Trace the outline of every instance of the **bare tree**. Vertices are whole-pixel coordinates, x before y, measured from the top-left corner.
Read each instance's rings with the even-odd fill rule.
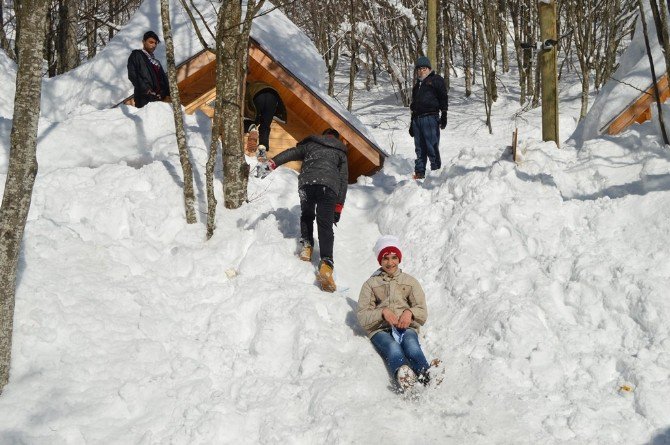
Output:
[[[188,224],[192,224],[196,222],[196,217],[194,207],[195,197],[194,192],[192,167],[189,157],[182,109],[177,81],[177,76],[171,27],[169,5],[169,0],[161,0],[161,15],[163,30],[163,35],[166,47],[166,51],[168,78],[170,89],[170,94],[173,112],[177,142],[184,180],[183,188],[186,219]]]
[[[349,81],[349,91],[347,105],[347,110],[352,111],[355,86],[355,80],[357,72],[357,65],[356,61],[358,54],[358,46],[356,38],[356,28],[357,24],[356,15],[356,3],[354,0],[350,0],[350,58]]]
[[[440,0],[439,5],[438,54],[433,64],[437,71],[444,74],[445,82],[450,83],[450,75],[463,75],[466,97],[472,94],[474,86],[481,78],[484,110],[489,126],[492,107],[496,100],[499,83],[497,66],[507,73],[516,62],[519,75],[519,103],[527,107],[538,107],[540,102],[540,73],[537,66],[536,52],[522,47],[526,43],[535,44],[539,38],[538,15],[538,0]],[[329,94],[334,94],[333,81],[341,45],[347,45],[352,54],[359,48],[358,55],[350,59],[359,66],[382,69],[387,72],[401,102],[408,106],[413,77],[413,60],[423,54],[426,36],[426,0],[359,0],[353,9],[350,1],[304,0],[297,4],[290,2],[282,9],[312,37],[325,60],[329,74]],[[590,94],[610,78],[616,66],[622,42],[630,32],[634,20],[633,11],[637,9],[636,0],[562,0],[559,4],[558,26],[563,37],[558,47],[562,57],[561,70],[577,67],[583,87],[582,114],[587,111]],[[649,0],[658,3],[659,17],[662,22],[670,0]],[[355,40],[341,31],[353,28],[350,24],[356,23]],[[512,38],[515,52],[508,54],[508,42]],[[360,61],[363,54],[368,55],[368,61]],[[670,48],[665,54],[670,58]],[[350,88],[350,100],[354,91]]]
[[[666,67],[666,73],[670,72],[670,38],[668,34],[668,17],[667,4],[662,1],[658,2],[657,0],[650,0],[650,8],[652,12],[655,24],[656,31],[659,43],[662,49],[664,55]]]
[[[216,200],[213,189],[213,174],[218,152],[218,141],[222,146],[224,204],[226,208],[238,208],[246,201],[249,167],[244,158],[243,143],[243,133],[242,106],[244,98],[244,77],[247,70],[249,35],[253,18],[258,12],[265,0],[248,0],[245,15],[242,14],[241,2],[232,1],[224,3],[219,10],[217,21],[216,50],[216,94],[211,143],[206,169],[207,197],[208,204],[207,233],[208,238],[212,237],[215,227]]]
[[[80,64],[80,57],[78,49],[77,29],[78,25],[78,19],[77,8],[80,0],[59,0],[58,17],[59,15],[57,48],[58,56],[58,61],[57,70],[58,74],[64,73],[76,67]]]
[[[17,266],[26,220],[28,215],[37,168],[36,152],[42,77],[42,57],[45,35],[44,23],[47,9],[47,0],[23,0],[20,4],[18,14],[21,30],[17,43],[19,58],[8,170],[0,213],[0,392],[8,382],[10,367]]]

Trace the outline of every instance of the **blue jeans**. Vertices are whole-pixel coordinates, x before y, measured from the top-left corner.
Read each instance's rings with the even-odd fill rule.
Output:
[[[415,163],[415,174],[425,175],[427,160],[430,161],[431,170],[438,170],[441,166],[441,160],[439,150],[440,131],[439,124],[439,114],[427,115],[417,117],[412,120],[416,158]]]
[[[390,332],[380,331],[371,338],[371,341],[377,351],[383,358],[390,374],[394,379],[398,368],[406,364],[410,366],[417,376],[426,371],[430,367],[421,349],[416,331],[407,328],[400,344],[394,339]]]

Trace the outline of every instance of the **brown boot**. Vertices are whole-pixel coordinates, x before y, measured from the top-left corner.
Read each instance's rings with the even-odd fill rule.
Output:
[[[259,133],[256,125],[252,124],[249,128],[248,132],[247,141],[245,147],[245,154],[248,156],[254,156],[258,150],[259,140]]]
[[[335,292],[336,288],[333,276],[333,265],[332,260],[324,258],[320,261],[317,277],[323,291],[328,292]]]
[[[305,242],[302,245],[301,252],[300,250],[299,256],[300,260],[307,261],[307,262],[311,261],[311,257],[313,252],[313,248],[309,243]]]

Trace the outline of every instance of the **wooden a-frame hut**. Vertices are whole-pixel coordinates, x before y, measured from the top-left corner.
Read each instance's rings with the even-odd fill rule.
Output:
[[[350,122],[342,111],[314,91],[281,63],[273,58],[257,41],[251,37],[249,47],[249,68],[247,81],[262,81],[277,90],[287,110],[287,119],[285,124],[274,119],[272,125],[270,143],[272,156],[288,148],[293,147],[302,139],[312,134],[318,134],[330,127],[337,130],[348,147],[349,173],[349,181],[354,183],[360,175],[372,175],[382,167],[387,154],[370,139],[360,127],[363,124]],[[213,102],[216,96],[215,87],[216,64],[214,52],[204,50],[187,60],[179,66],[177,75],[181,101],[187,113],[193,113],[199,110],[213,118]],[[299,168],[300,163],[289,163],[290,167]],[[132,98],[128,98],[124,103],[132,103]]]

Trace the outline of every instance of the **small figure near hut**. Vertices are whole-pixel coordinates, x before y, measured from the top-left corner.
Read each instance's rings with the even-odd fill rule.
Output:
[[[267,162],[267,166],[270,171],[289,161],[302,161],[298,182],[301,211],[300,223],[301,235],[301,245],[300,260],[311,261],[314,243],[313,231],[314,219],[316,218],[321,259],[317,274],[322,290],[333,293],[336,289],[333,274],[334,267],[333,252],[334,236],[333,225],[339,222],[346,196],[348,184],[348,173],[347,146],[339,140],[339,133],[330,127],[320,135],[312,135],[299,142],[296,147],[284,151],[273,158],[258,158],[262,162]]]
[[[165,97],[169,96],[169,85],[167,76],[159,60],[154,57],[154,52],[160,41],[157,35],[154,31],[147,31],[143,37],[143,49],[132,50],[127,63],[128,77],[134,87],[134,96],[135,106],[139,108],[144,107],[147,103],[155,101],[162,101]]]
[[[359,295],[357,315],[359,323],[366,332],[376,350],[384,360],[389,373],[403,391],[411,388],[417,380],[426,385],[430,381],[429,366],[419,343],[418,334],[419,329],[427,320],[427,309],[425,297],[422,287],[415,278],[398,268],[402,255],[398,237],[387,235],[379,238],[374,247],[374,251],[381,267],[363,284]]]
[[[258,145],[263,145],[268,152],[271,148],[269,142],[271,130],[271,124],[274,117],[285,124],[287,117],[287,112],[279,94],[274,88],[260,81],[253,81],[246,84],[244,109],[245,123],[245,127],[249,134],[247,146],[247,152],[254,152]]]
[[[414,179],[424,179],[427,161],[430,161],[431,170],[437,170],[442,167],[439,149],[440,129],[445,129],[447,124],[448,97],[444,79],[432,70],[430,60],[423,56],[418,58],[415,67],[417,75],[417,81],[412,90],[411,119],[409,133],[414,139],[416,157],[414,173]]]

